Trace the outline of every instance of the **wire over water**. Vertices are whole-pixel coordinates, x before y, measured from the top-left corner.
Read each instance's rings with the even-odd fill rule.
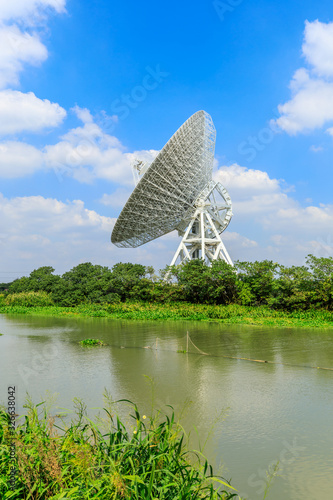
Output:
[[[183,338],[186,339],[186,349],[182,350],[173,351],[172,349],[162,349],[158,347],[158,341],[162,341],[157,336],[154,344],[152,345],[142,347],[138,346],[128,348],[149,349],[158,351],[171,352],[179,352],[185,354],[200,354],[205,356],[216,357],[221,357],[221,358],[258,363],[278,365],[294,367],[303,368],[307,368],[319,370],[333,371],[333,368],[307,365],[303,365],[290,363],[285,363],[281,362],[241,357],[227,355],[206,353],[196,346],[190,337],[189,333],[187,331],[187,335]],[[195,352],[189,352],[189,344],[190,342],[195,349]],[[121,348],[125,348],[125,346],[121,346]]]

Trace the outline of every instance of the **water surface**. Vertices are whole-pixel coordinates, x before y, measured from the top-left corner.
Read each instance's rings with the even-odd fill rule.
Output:
[[[279,461],[280,477],[275,480],[268,496],[269,500],[333,500],[333,372],[310,367],[333,367],[333,330],[273,329],[260,327],[228,326],[214,323],[174,322],[138,322],[92,318],[87,319],[28,317],[16,315],[0,315],[0,346],[1,402],[5,402],[7,385],[16,385],[19,413],[22,409],[27,391],[37,403],[47,392],[58,393],[58,405],[69,409],[73,397],[83,398],[89,408],[101,407],[103,390],[107,389],[115,400],[125,398],[135,401],[143,413],[149,414],[152,403],[161,409],[170,403],[178,413],[183,412],[182,421],[186,429],[197,428],[202,442],[211,433],[205,452],[217,471],[222,463],[224,477],[229,478],[242,495],[250,500],[262,499],[266,472],[271,465]],[[99,338],[109,345],[102,348],[83,348],[77,343],[84,338]],[[176,353],[186,348],[186,331],[197,348],[189,342],[190,354]],[[233,359],[242,357],[277,362],[273,364]]]

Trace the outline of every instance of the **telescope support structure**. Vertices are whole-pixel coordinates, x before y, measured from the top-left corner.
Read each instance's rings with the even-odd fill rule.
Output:
[[[211,203],[207,200],[199,202],[197,207],[184,233],[179,246],[171,262],[170,266],[176,265],[178,259],[180,264],[188,260],[200,258],[204,260],[209,265],[215,260],[222,259],[233,267],[233,263],[222,240],[214,221],[214,212],[210,209]]]

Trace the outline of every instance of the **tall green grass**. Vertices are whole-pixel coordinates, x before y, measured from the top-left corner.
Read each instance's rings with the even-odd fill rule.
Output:
[[[113,411],[111,406],[103,409],[103,420],[93,421],[87,417],[85,405],[76,399],[76,417],[68,424],[60,423],[48,411],[45,402],[35,405],[29,402],[24,422],[19,425],[15,433],[15,444],[18,472],[14,491],[9,486],[10,454],[10,417],[3,409],[0,413],[0,447],[1,451],[0,474],[0,498],[15,500],[58,500],[66,498],[76,500],[94,499],[169,500],[223,499],[228,500],[237,496],[234,489],[221,478],[214,477],[212,468],[201,454],[189,451],[185,443],[186,437],[182,428],[175,420],[173,411],[163,416],[157,413],[149,418],[141,416],[136,406],[132,404],[132,425],[129,429]]]

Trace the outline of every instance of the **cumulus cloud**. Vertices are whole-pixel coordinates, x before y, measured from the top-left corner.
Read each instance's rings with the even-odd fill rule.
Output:
[[[90,183],[97,179],[102,179],[122,185],[134,187],[134,178],[132,170],[132,165],[137,159],[151,163],[158,152],[153,150],[128,152],[121,142],[115,137],[106,133],[94,122],[90,112],[86,109],[75,108],[76,115],[84,122],[82,126],[71,129],[54,144],[44,146],[40,150],[25,143],[17,141],[0,142],[0,177],[24,177],[41,168],[53,172],[60,181],[69,176],[82,183]],[[38,99],[33,93],[26,94],[16,91],[7,90],[0,92],[0,134],[19,132],[24,130],[32,132],[48,127],[59,125],[66,115],[65,110],[58,105],[47,100]],[[7,162],[9,157],[11,161]]]
[[[0,1],[0,44],[1,48],[0,57],[0,89],[13,85],[17,86],[19,83],[19,76],[26,64],[35,65],[39,65],[47,58],[48,54],[46,47],[41,41],[37,31],[39,26],[45,24],[46,17],[46,12],[51,9],[58,13],[65,11],[65,0],[17,0],[13,1]]]
[[[123,146],[116,138],[103,133],[101,129],[94,123],[86,123],[83,127],[79,127],[71,130],[61,138],[58,143],[45,147],[45,158],[47,165],[60,173],[60,174],[69,176],[81,182],[91,182],[97,178],[101,178],[111,181],[122,183],[133,183],[131,171],[131,164]]]
[[[15,134],[23,131],[36,132],[45,128],[56,127],[61,124],[66,115],[66,111],[56,103],[51,103],[48,99],[42,100],[36,97],[33,92],[23,93],[19,91],[8,90],[0,91],[0,135],[6,135]]]
[[[306,235],[310,237],[326,231],[333,226],[333,205],[327,204],[322,204],[319,206],[315,206],[301,207],[298,203],[294,202],[292,207],[281,205],[276,211],[274,215],[274,222],[272,214],[263,217],[263,223],[264,227],[269,228],[274,224],[275,229],[279,231],[284,230],[284,233],[293,233],[293,235]]]
[[[36,268],[46,265],[50,265],[54,267],[57,273],[62,273],[83,262],[90,262],[111,267],[118,262],[137,262],[146,265],[152,265],[157,269],[164,267],[171,259],[168,252],[174,251],[175,240],[170,248],[166,246],[162,255],[157,249],[163,242],[159,239],[136,249],[121,249],[110,243],[110,236],[116,219],[101,215],[93,210],[89,210],[81,200],[63,202],[56,199],[38,196],[7,198],[0,194],[0,218],[1,222],[0,247],[2,269],[12,269],[27,274]]]
[[[4,88],[10,85],[17,85],[19,82],[19,75],[23,69],[25,63],[37,66],[47,59],[47,50],[40,40],[36,33],[31,34],[22,32],[16,25],[13,26],[6,26],[0,27],[0,44],[1,48],[0,55],[0,88]]]
[[[290,86],[292,97],[288,102],[279,105],[278,109],[281,115],[277,120],[271,121],[290,135],[308,132],[322,127],[333,120],[333,23],[322,23],[317,20],[313,22],[305,22],[304,41],[302,47],[302,53],[309,66],[308,68],[301,68],[296,71],[291,81]]]
[[[267,172],[259,170],[246,168],[237,164],[233,164],[229,166],[223,166],[216,171],[214,175],[214,179],[226,187],[231,197],[233,205],[233,212],[237,217],[241,216],[252,217],[256,214],[260,217],[269,212],[275,211],[281,206],[287,206],[289,207],[293,205],[293,200],[289,198],[285,191],[283,179],[274,179],[270,178]]]
[[[52,265],[59,272],[64,272],[80,262],[88,261],[110,266],[119,261],[139,262],[160,269],[170,262],[180,240],[176,231],[136,249],[119,249],[110,243],[110,237],[115,220],[88,209],[82,201],[76,200],[65,202],[40,196],[22,197],[7,199],[0,195],[0,219],[2,223],[0,238],[1,256],[4,268],[20,262],[24,269],[31,269],[44,265]],[[330,250],[328,228],[333,226],[333,205],[324,205],[303,207],[284,191],[282,181],[270,178],[267,173],[234,165],[230,167],[221,167],[216,174],[216,178],[220,180],[230,179],[230,186],[225,182],[232,195],[235,216],[228,229],[221,235],[233,260],[258,260],[268,258],[287,264],[301,264],[308,252],[326,256]],[[110,197],[104,195],[101,200],[104,204],[114,206],[120,203],[121,197],[130,191],[119,187]],[[246,190],[247,183],[252,188]]]
[[[255,241],[245,237],[235,232],[229,232],[229,231],[224,234],[223,235],[223,239],[228,245],[237,246],[243,248],[253,248],[258,246],[258,243]]]
[[[13,141],[0,143],[0,177],[5,178],[13,178],[24,177],[33,173],[42,168],[43,162],[43,155],[37,148],[25,143]]]
[[[227,187],[232,199],[234,216],[228,229],[221,237],[226,241],[228,250],[233,259],[248,260],[258,260],[268,258],[274,259],[287,264],[300,264],[308,253],[329,255],[333,253],[333,245],[327,254],[327,245],[321,245],[320,241],[327,241],[329,230],[333,225],[333,205],[303,206],[292,197],[284,188],[284,181],[270,178],[267,172],[251,169],[234,164],[230,166],[222,166],[215,173],[215,180],[219,181]],[[238,234],[234,239],[229,235]]]
[[[121,188],[117,188],[113,193],[109,194],[103,194],[103,195],[99,201],[100,201],[100,203],[106,206],[109,206],[113,208],[122,208],[125,204],[129,197],[131,193],[131,191],[127,189]]]
[[[280,182],[276,179],[271,179],[268,174],[269,173],[260,170],[250,169],[237,164],[233,164],[228,167],[224,166],[217,170],[214,175],[214,180],[221,182],[222,185],[227,186],[228,191],[239,200],[244,198],[248,198],[249,194],[253,196],[263,193],[264,194],[273,193],[280,190]]]
[[[311,77],[308,71],[306,72],[307,78],[305,79],[302,71],[301,81],[299,78],[300,72],[294,75],[293,84],[294,95],[292,99],[286,103],[278,106],[281,117],[276,120],[278,126],[289,134],[294,135],[300,132],[308,132],[322,127],[333,119],[333,83]]]
[[[52,265],[64,271],[80,262],[87,261],[106,262],[107,258],[112,262],[112,249],[109,239],[114,223],[114,219],[103,216],[92,210],[88,210],[80,200],[64,203],[55,199],[45,198],[41,196],[23,197],[8,199],[0,195],[0,219],[2,223],[0,244],[3,268],[13,262],[21,262],[25,269],[30,266],[34,268],[43,265]]]
[[[77,105],[76,105],[70,110],[73,111],[76,115],[84,124],[93,122],[93,118],[90,111],[86,108],[81,108]]]
[[[312,65],[314,72],[320,76],[329,77],[333,77],[333,23],[322,23],[317,20],[313,22],[306,21],[305,25],[304,40],[302,48],[303,54],[308,62],[308,63]]]
[[[222,166],[214,173],[214,179],[222,183],[227,189],[231,197],[235,216],[244,220],[257,216],[259,221],[263,222],[265,216],[269,214],[276,214],[282,207],[289,211],[298,204],[285,191],[283,179],[273,179],[269,177],[268,173],[264,171],[246,168],[237,164],[228,166]]]
[[[13,1],[0,1],[0,22],[7,21],[18,20],[28,22],[33,22],[33,16],[48,8],[54,9],[58,13],[64,12],[65,8],[66,0],[17,0]]]
[[[80,120],[83,121],[83,126],[72,129],[62,137],[60,141],[54,145],[47,145],[44,150],[46,164],[60,175],[73,177],[80,182],[91,182],[95,179],[102,179],[127,185],[133,185],[134,181],[132,173],[132,165],[136,158],[146,162],[152,162],[158,151],[136,151],[132,153],[127,152],[125,148],[117,138],[106,133],[95,123],[92,120],[91,114],[88,110],[75,107],[74,110]]]
[[[243,167],[237,164],[232,165],[220,167],[214,174],[214,179],[222,183],[227,189],[231,197],[234,215],[233,224],[237,223],[238,232],[245,234],[247,231],[257,233],[258,231],[258,225],[263,226],[263,221],[272,216],[273,218],[281,208],[291,211],[297,203],[285,192],[283,180],[274,179],[270,178],[267,172]]]

